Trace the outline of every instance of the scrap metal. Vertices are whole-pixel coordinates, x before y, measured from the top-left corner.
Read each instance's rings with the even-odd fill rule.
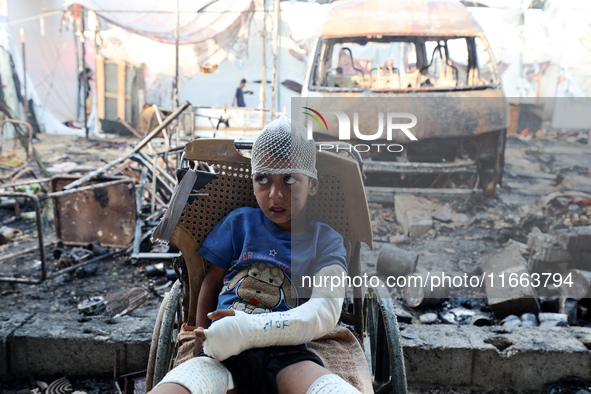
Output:
[[[64,190],[69,190],[79,186],[91,179],[100,175],[104,174],[107,170],[131,157],[134,154],[138,152],[150,142],[160,131],[165,129],[169,125],[186,109],[191,105],[188,101],[183,104],[177,110],[167,117],[162,123],[146,136],[143,140],[138,143],[132,151],[127,154],[122,156],[102,167],[86,175],[64,187]]]

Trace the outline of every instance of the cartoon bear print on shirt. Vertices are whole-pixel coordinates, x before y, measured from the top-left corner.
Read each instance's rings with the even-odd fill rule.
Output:
[[[235,301],[230,308],[241,311],[253,314],[272,312],[283,300],[290,309],[296,307],[296,291],[290,280],[286,275],[279,267],[265,262],[257,262],[245,268],[235,275],[228,285],[229,290],[236,288],[236,293],[240,300]]]

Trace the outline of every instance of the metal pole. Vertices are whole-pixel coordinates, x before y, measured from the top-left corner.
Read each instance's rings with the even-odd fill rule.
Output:
[[[263,56],[262,69],[262,78],[261,82],[262,86],[261,97],[262,104],[261,107],[265,109],[266,99],[265,95],[266,89],[266,28],[266,0],[263,3],[263,28],[262,37],[263,43],[262,52]],[[265,114],[263,111],[261,114],[261,130],[265,125]]]
[[[27,84],[26,71],[26,67],[25,44],[25,37],[23,28],[20,29],[20,34],[22,50],[23,73],[23,84],[24,96],[23,100],[24,102],[25,122],[29,122],[28,116],[29,116],[28,103]]]
[[[34,158],[33,143],[33,137],[34,131],[30,123],[8,118],[0,121],[0,130],[4,129],[3,128],[5,123],[9,123],[23,125],[25,126],[28,132],[28,143],[25,145],[23,141],[23,145],[27,152],[27,160]],[[27,108],[26,104],[24,108]]]
[[[0,282],[26,283],[27,284],[41,284],[47,277],[47,270],[46,266],[44,244],[43,237],[41,204],[39,198],[36,196],[25,193],[15,192],[17,193],[0,193],[0,196],[10,197],[19,198],[25,198],[30,199],[33,203],[36,214],[36,218],[38,245],[40,255],[39,260],[41,263],[41,277],[38,279],[30,279],[11,277],[0,277]]]
[[[84,97],[84,115],[85,135],[88,140],[89,136],[88,121],[87,104],[87,98],[89,94],[88,87],[89,89],[88,76],[86,71],[85,52],[85,39],[84,34],[85,26],[84,21],[85,13],[80,13],[81,23],[81,27],[80,36],[82,52],[82,69],[83,75]]]
[[[172,123],[172,121],[178,117],[184,110],[190,106],[190,102],[186,102],[174,112],[167,117],[162,124],[157,127],[148,135],[130,152],[126,154],[98,169],[65,186],[62,190],[68,190],[79,186],[91,179],[102,174],[112,167],[124,161],[139,151],[145,146],[162,130]]]
[[[175,40],[175,71],[174,94],[174,103],[173,110],[179,107],[179,0],[177,0],[176,3],[175,26],[174,36]],[[175,118],[174,124],[174,128],[176,136],[176,146],[180,146],[179,127],[179,121]]]
[[[178,87],[179,71],[179,0],[176,1],[175,22],[174,36],[175,42],[175,76],[173,90],[173,112],[179,105]]]
[[[272,83],[272,98],[271,115],[271,119],[274,119],[276,106],[277,84],[277,78],[278,46],[279,24],[280,0],[274,0],[274,15],[273,48],[273,60]]]

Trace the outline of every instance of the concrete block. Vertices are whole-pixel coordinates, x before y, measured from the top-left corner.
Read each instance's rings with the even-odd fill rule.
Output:
[[[581,227],[576,227],[570,230],[562,229],[557,231],[557,240],[560,246],[565,249],[571,252],[591,251],[591,226],[579,226]]]
[[[7,343],[10,337],[17,329],[28,321],[33,316],[29,313],[12,313],[0,312],[0,382],[7,380],[10,376],[9,371],[8,347]]]
[[[125,363],[127,371],[132,372],[140,371],[146,369],[148,362],[148,356],[156,317],[154,310],[148,309],[135,310],[130,316],[122,317],[129,320],[129,324],[135,326],[131,332],[124,328],[119,332],[120,340],[114,335],[114,339],[124,341],[126,345],[126,358]]]
[[[547,234],[537,233],[533,233],[528,235],[528,248],[530,249],[533,260],[543,263],[552,263],[567,262],[575,259],[573,254],[561,246],[558,240],[558,236]]]
[[[67,373],[76,376],[88,376],[112,373],[116,362],[116,355],[118,351],[120,370],[122,374],[145,369],[148,355],[154,320],[128,316],[116,319],[109,319],[105,317],[97,317],[85,322],[81,322],[78,315],[73,313],[55,315],[36,315],[25,325],[16,330],[8,342],[9,371],[11,378],[25,377],[30,374],[34,376],[43,376]]]
[[[571,262],[553,262],[549,263],[534,259],[534,254],[530,254],[527,264],[528,271],[531,273],[538,273],[541,275],[545,273],[550,273],[550,274],[567,272],[566,271],[572,266]]]
[[[490,328],[479,328],[464,325],[463,330],[469,337],[474,349],[474,359],[471,386],[475,388],[487,388],[523,390],[542,390],[545,384],[570,376],[576,376],[588,379],[591,366],[591,357],[587,348],[568,331],[563,327],[544,328],[536,327],[525,327],[509,329]]]
[[[23,327],[17,331],[9,343],[10,363],[10,373],[13,378],[24,377],[28,375],[39,376],[69,373],[73,375],[83,375],[90,376],[113,371],[115,363],[115,351],[119,351],[121,357],[125,357],[125,343],[109,342],[109,336],[92,329],[76,331],[72,329],[78,323],[65,314],[62,325],[55,322],[50,325],[44,323],[42,318],[35,316],[27,327]]]
[[[488,299],[488,303],[495,317],[501,319],[511,314],[520,315],[527,312],[535,313],[537,314],[540,310],[535,291],[531,285],[527,285],[523,286],[519,279],[523,274],[527,276],[528,272],[525,261],[521,255],[518,246],[510,245],[501,250],[482,256],[481,260],[481,264],[484,274],[484,282]],[[517,286],[511,278],[517,278]]]
[[[580,342],[589,350],[591,350],[591,328],[585,327],[564,327],[565,330],[569,332],[572,336]],[[591,370],[590,375],[591,377]]]
[[[460,326],[452,325],[414,325],[400,324],[407,380],[410,385],[432,386],[436,385],[456,387],[469,385],[472,372],[472,365],[473,351],[469,339],[461,330]]]
[[[405,194],[397,194],[394,199],[396,219],[403,228],[404,232],[412,239],[417,238],[427,233],[432,228],[432,221],[430,209],[431,202],[421,197]]]

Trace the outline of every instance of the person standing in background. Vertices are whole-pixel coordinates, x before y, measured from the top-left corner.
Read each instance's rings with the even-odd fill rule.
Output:
[[[236,91],[232,104],[232,108],[236,103],[237,107],[246,107],[246,105],[244,99],[244,94],[253,94],[253,92],[251,91],[245,91],[243,90],[247,83],[246,79],[242,79],[239,86],[236,90]]]

